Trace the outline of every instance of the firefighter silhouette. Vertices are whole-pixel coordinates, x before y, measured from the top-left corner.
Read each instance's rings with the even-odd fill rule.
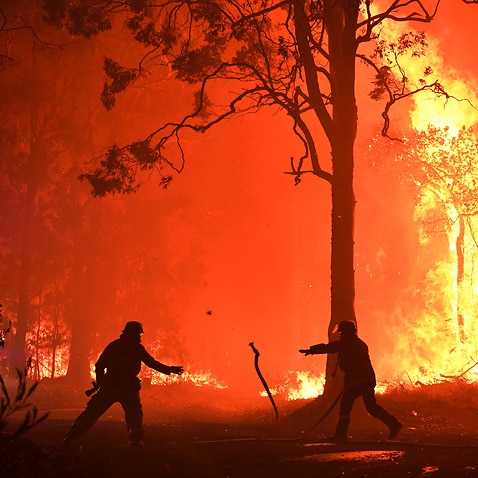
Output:
[[[339,417],[335,433],[331,440],[338,442],[346,440],[350,421],[350,414],[355,400],[361,396],[368,413],[384,423],[389,429],[388,439],[395,439],[403,425],[397,419],[377,404],[374,390],[376,383],[375,373],[371,363],[366,343],[357,336],[357,330],[354,321],[344,320],[338,324],[336,331],[340,333],[340,340],[314,345],[298,351],[306,355],[317,354],[327,354],[338,353],[338,362],[341,369],[344,373],[344,386],[340,406]]]
[[[87,396],[92,395],[84,411],[78,416],[62,443],[62,447],[67,447],[82,434],[94,425],[98,418],[110,408],[114,403],[119,402],[124,410],[130,446],[141,446],[143,434],[143,415],[140,397],[140,381],[138,377],[142,363],[149,367],[166,375],[175,374],[181,375],[183,371],[183,366],[168,366],[156,360],[149,354],[141,343],[142,324],[135,321],[127,322],[119,338],[112,342],[104,349],[95,365],[96,382],[93,382],[93,389],[86,392]]]

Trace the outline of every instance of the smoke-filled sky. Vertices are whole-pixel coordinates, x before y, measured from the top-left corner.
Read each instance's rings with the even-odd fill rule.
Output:
[[[323,358],[304,357],[297,352],[299,348],[326,340],[329,317],[330,192],[327,183],[306,176],[299,186],[294,186],[293,177],[286,174],[290,157],[302,153],[288,121],[271,110],[229,121],[201,136],[191,137],[185,145],[187,161],[183,172],[175,177],[168,189],[160,189],[154,176],[138,193],[136,198],[121,198],[122,202],[147,200],[146,221],[158,221],[147,241],[168,241],[164,249],[174,251],[174,259],[188,258],[178,271],[184,279],[170,289],[168,284],[156,283],[172,300],[145,306],[133,292],[128,299],[133,316],[127,318],[154,325],[156,310],[162,309],[180,346],[163,357],[158,349],[158,359],[182,364],[193,373],[209,371],[226,385],[254,393],[262,390],[253,368],[253,354],[248,345],[252,340],[260,351],[263,371],[272,385],[279,383],[290,370],[310,370],[323,373]],[[392,350],[394,337],[390,332],[390,317],[396,324],[398,310],[404,311],[403,321],[414,321],[405,311],[415,309],[406,303],[407,293],[414,282],[422,279],[429,266],[417,256],[418,240],[412,197],[389,172],[372,168],[368,146],[381,129],[379,106],[367,97],[368,84],[373,72],[359,68],[357,99],[359,103],[359,132],[356,151],[356,193],[357,199],[356,244],[357,310],[360,333],[369,344],[380,379],[393,379],[394,372],[385,357]],[[178,93],[173,83],[165,82],[132,90],[120,98],[117,110],[110,113],[97,111],[101,126],[94,132],[98,151],[113,142],[121,142],[146,131],[155,119],[178,115],[189,105],[188,91]],[[477,38],[478,6],[464,4],[458,0],[445,0],[435,21],[429,26],[423,25],[437,43],[436,55],[442,59],[445,73],[467,85],[459,94],[476,86],[478,74],[474,51]],[[99,39],[86,68],[92,71],[91,84],[85,85],[98,95],[102,86],[102,59],[105,49]],[[412,121],[408,111],[416,106],[410,102],[393,120],[393,132],[407,131]],[[121,332],[116,317],[102,317],[103,321],[112,323],[105,336],[98,339],[99,348]],[[156,333],[149,324],[144,337],[145,346],[150,345]],[[155,99],[158,91],[166,93],[160,103]],[[167,235],[156,232],[167,227]],[[329,153],[324,141],[323,156]],[[139,249],[143,239],[137,237]],[[112,235],[117,225],[111,224]]]

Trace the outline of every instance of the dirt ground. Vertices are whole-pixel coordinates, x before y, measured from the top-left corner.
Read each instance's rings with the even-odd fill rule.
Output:
[[[360,400],[355,404],[347,443],[339,445],[328,443],[327,439],[333,432],[338,413],[337,407],[312,432],[308,432],[330,406],[323,399],[288,402],[276,397],[280,415],[278,425],[267,397],[240,401],[228,391],[185,387],[150,387],[142,391],[145,420],[144,448],[128,447],[122,409],[116,404],[69,450],[63,450],[58,446],[76,416],[83,410],[87,400],[82,390],[76,390],[59,382],[42,382],[31,400],[42,411],[50,411],[50,418],[14,441],[0,443],[0,474],[1,478],[106,477],[237,478],[366,477],[389,478],[418,477],[478,477],[478,387],[460,382],[435,385],[406,391],[400,390],[378,397],[379,403],[400,419],[404,426],[398,438],[392,442],[386,439],[387,431],[381,423],[368,416]]]

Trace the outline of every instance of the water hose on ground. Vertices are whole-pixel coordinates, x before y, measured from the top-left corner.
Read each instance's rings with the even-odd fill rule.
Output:
[[[261,372],[259,366],[259,358],[260,354],[258,350],[254,345],[254,342],[250,342],[249,345],[252,349],[255,355],[254,366],[255,364],[255,369],[266,391],[275,413],[276,419],[276,423],[278,423],[279,417],[277,407],[271,392],[266,381]]]

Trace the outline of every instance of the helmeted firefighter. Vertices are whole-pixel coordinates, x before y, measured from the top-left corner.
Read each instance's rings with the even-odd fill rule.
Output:
[[[347,437],[351,411],[356,398],[362,396],[367,411],[371,415],[386,424],[390,431],[387,439],[395,439],[403,425],[397,419],[377,404],[374,390],[376,383],[375,373],[369,356],[368,347],[357,335],[356,325],[353,321],[345,320],[338,324],[336,331],[340,333],[340,340],[314,345],[298,351],[306,355],[317,354],[338,354],[338,363],[344,374],[344,384],[343,393],[340,405],[339,418],[334,436],[331,438],[335,441],[345,441]]]
[[[119,338],[110,343],[101,354],[95,365],[96,382],[93,382],[94,388],[86,392],[87,396],[94,394],[87,404],[86,408],[77,418],[62,443],[65,448],[91,427],[114,403],[119,402],[124,411],[130,446],[138,446],[142,445],[143,427],[143,415],[140,397],[140,380],[137,376],[140,372],[142,363],[151,368],[166,375],[183,373],[183,366],[168,366],[156,360],[149,354],[141,343],[142,324],[135,321],[127,322]]]

